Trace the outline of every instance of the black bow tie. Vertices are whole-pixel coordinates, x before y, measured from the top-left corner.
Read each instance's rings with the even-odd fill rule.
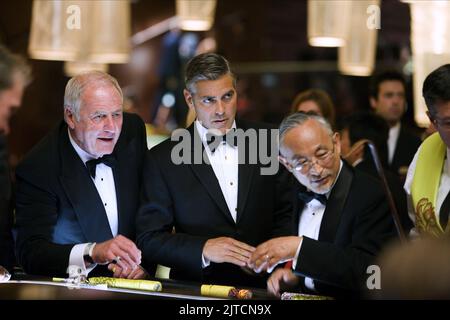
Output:
[[[96,168],[97,164],[103,163],[113,169],[117,162],[115,157],[111,154],[108,154],[96,159],[93,159],[86,162],[86,165],[88,169],[91,176],[95,179],[96,173]]]
[[[327,197],[323,194],[318,194],[310,191],[307,191],[303,192],[299,192],[298,196],[304,203],[308,203],[314,199],[318,200],[322,205],[326,205],[327,199]]]
[[[218,135],[211,133],[207,133],[206,135],[207,143],[212,153],[214,153],[217,147],[222,143],[227,143],[231,146],[232,146],[236,147],[238,143],[237,142],[237,137],[233,128],[224,135]]]

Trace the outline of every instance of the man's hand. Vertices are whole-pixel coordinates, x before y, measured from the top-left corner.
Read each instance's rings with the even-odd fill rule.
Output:
[[[146,279],[148,276],[147,272],[141,266],[137,266],[134,270],[130,269],[125,270],[121,268],[116,264],[115,263],[111,263],[108,265],[108,269],[112,271],[114,273],[113,277],[116,278],[138,279]]]
[[[203,256],[207,259],[212,262],[218,263],[222,263],[226,262],[234,264],[238,266],[245,267],[247,264],[247,262],[255,248],[244,243],[228,237],[218,237],[220,238],[209,239],[205,244],[203,250]]]
[[[287,237],[281,237],[272,239],[265,242],[259,245],[253,253],[251,257],[248,262],[248,265],[258,273],[265,270],[270,273],[277,264],[292,260],[295,256],[298,247],[303,237],[291,236]]]
[[[284,290],[295,287],[299,282],[299,278],[293,273],[291,269],[279,268],[274,271],[270,277],[267,282],[267,289],[269,293],[275,296],[280,297],[280,289]]]
[[[92,258],[95,263],[104,264],[114,262],[121,269],[123,273],[128,274],[136,269],[141,263],[141,252],[132,241],[121,235],[119,235],[114,238],[107,241],[101,243],[97,243],[93,249]]]

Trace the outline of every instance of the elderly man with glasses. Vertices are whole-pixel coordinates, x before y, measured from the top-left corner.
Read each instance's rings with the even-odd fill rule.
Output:
[[[430,234],[434,236],[441,236],[450,232],[448,221],[450,210],[450,88],[450,63],[438,68],[429,74],[423,83],[423,95],[428,109],[427,114],[437,132],[428,137],[421,145],[414,157],[409,168],[404,188],[407,194],[409,216],[416,225],[411,234]]]
[[[298,236],[282,237],[272,239],[258,246],[248,263],[257,271],[266,270],[270,272],[279,264],[290,261],[285,267],[276,269],[267,282],[269,292],[279,296],[281,290],[299,290],[303,292],[328,295],[338,297],[360,297],[366,287],[368,277],[373,274],[367,270],[380,250],[395,234],[393,220],[388,210],[387,200],[380,184],[372,177],[355,170],[340,158],[341,147],[339,134],[333,132],[326,120],[319,116],[296,113],[284,119],[280,126],[280,161],[293,175],[300,182],[294,196],[294,211],[296,220],[293,226]]]

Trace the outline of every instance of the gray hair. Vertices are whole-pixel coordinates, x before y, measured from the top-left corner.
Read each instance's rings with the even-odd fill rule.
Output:
[[[317,115],[308,114],[301,112],[297,112],[290,115],[284,119],[280,125],[279,130],[279,143],[281,148],[283,144],[284,139],[288,131],[297,127],[304,124],[307,120],[316,120],[329,134],[331,138],[333,135],[333,131],[330,124],[326,119],[321,116]]]
[[[92,85],[100,87],[102,86],[111,85],[117,90],[121,97],[123,105],[123,95],[122,90],[119,85],[116,79],[110,75],[104,72],[98,71],[89,71],[75,76],[69,80],[67,84],[65,89],[64,102],[64,110],[68,109],[73,113],[78,121],[80,118],[80,111],[82,99],[81,98],[86,88]]]
[[[216,80],[223,76],[227,74],[231,75],[233,79],[233,84],[235,88],[236,84],[236,77],[232,72],[228,61],[222,56],[218,54],[214,53],[205,53],[196,56],[189,61],[186,67],[185,76],[185,85],[188,91],[193,95],[196,91],[195,85],[198,81],[205,80]]]
[[[25,86],[31,81],[31,68],[23,57],[19,55],[11,53],[6,47],[0,45],[0,91],[2,91],[10,88],[13,84],[15,74],[19,74],[22,76]]]

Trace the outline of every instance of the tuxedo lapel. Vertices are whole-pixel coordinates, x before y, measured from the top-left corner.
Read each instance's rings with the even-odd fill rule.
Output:
[[[81,228],[87,240],[97,242],[102,242],[113,237],[112,235],[102,201],[92,180],[87,169],[79,157],[70,143],[67,130],[67,126],[63,125],[60,130],[59,149],[60,147],[60,157],[62,166],[61,170],[60,181],[68,198],[72,205],[78,219]]]
[[[249,155],[250,149],[246,138],[244,146],[238,144],[238,158],[241,159],[245,155],[244,163],[238,165],[238,186],[237,219],[237,223],[239,222],[245,212],[245,207],[248,197],[248,196],[251,191],[252,182],[255,171],[260,167],[256,164],[250,164],[250,158],[251,160],[253,155]],[[246,131],[248,128],[243,125],[240,121],[236,120],[237,128]],[[259,143],[259,136],[258,141]],[[244,152],[244,154],[241,153]]]
[[[244,164],[238,164],[238,193],[237,218],[236,222],[238,223],[242,217],[245,211],[245,205],[251,188],[253,175],[256,169],[256,165]]]
[[[295,181],[296,186],[292,189],[294,190],[293,197],[293,228],[294,234],[298,235],[300,218],[303,212],[305,205],[305,204],[298,196],[299,192],[305,192],[307,189],[296,180]]]
[[[336,182],[330,194],[321,224],[319,235],[319,241],[332,242],[334,241],[336,233],[341,217],[342,213],[351,185],[353,177],[353,174],[350,168],[348,168],[346,163],[344,162],[342,169]]]
[[[199,164],[193,164],[194,160],[195,144],[201,144],[202,155],[204,152],[204,147],[201,141],[201,139],[197,131],[194,127],[195,123],[193,123],[188,129],[191,137],[193,137],[192,141],[191,152],[191,162],[190,167],[202,185],[203,185],[207,192],[222,212],[231,223],[235,223],[230,213],[221,189],[219,183],[211,165],[207,164],[203,161]]]
[[[127,168],[128,159],[132,159],[138,156],[138,152],[136,148],[138,144],[134,142],[137,138],[130,139],[124,134],[124,130],[122,130],[121,135],[114,150],[114,154],[117,160],[118,165],[113,168],[113,173],[116,193],[118,217],[119,224],[118,227],[118,233],[124,235],[128,236],[133,233],[128,216],[130,214],[134,214],[128,210],[130,209],[126,206],[131,202],[134,195],[126,191],[132,189],[130,184],[135,183],[134,178],[129,176]]]
[[[397,139],[396,146],[394,152],[394,154],[392,158],[391,167],[397,167],[400,162],[402,157],[405,152],[405,150],[403,150],[403,146],[408,143],[405,138],[405,134],[403,126],[400,127],[399,135]],[[398,174],[398,171],[394,173]]]

